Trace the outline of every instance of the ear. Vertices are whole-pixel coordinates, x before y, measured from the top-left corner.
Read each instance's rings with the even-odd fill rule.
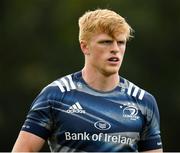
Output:
[[[80,46],[82,51],[84,54],[85,55],[89,55],[89,49],[88,42],[84,40],[81,40],[80,42]]]

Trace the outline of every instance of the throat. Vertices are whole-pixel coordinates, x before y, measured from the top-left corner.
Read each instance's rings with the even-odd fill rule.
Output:
[[[111,91],[116,88],[119,83],[119,74],[115,74],[108,76],[104,75],[100,73],[89,73],[83,69],[82,72],[82,76],[84,80],[88,85],[89,86],[94,89],[102,92],[106,92]]]

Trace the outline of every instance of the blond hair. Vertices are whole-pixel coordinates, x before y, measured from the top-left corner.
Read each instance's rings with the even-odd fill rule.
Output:
[[[113,37],[117,34],[122,33],[126,35],[126,39],[128,40],[128,39],[133,36],[131,34],[133,30],[123,17],[111,10],[105,9],[97,9],[93,11],[89,11],[85,12],[85,14],[79,18],[79,41],[84,40],[85,40],[89,41],[93,34],[97,33],[104,32],[108,34]]]

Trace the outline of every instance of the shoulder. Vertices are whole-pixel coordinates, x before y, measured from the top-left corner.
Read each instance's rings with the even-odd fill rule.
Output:
[[[151,103],[156,101],[154,97],[151,93],[135,84],[128,80],[124,78],[121,78],[127,91],[127,95],[133,98],[134,98],[139,101],[143,102],[147,102]]]
[[[76,87],[72,79],[73,75],[74,74],[70,74],[65,76],[64,76],[54,81],[46,86],[42,91],[43,92],[48,89],[53,89],[51,88],[56,87],[56,90],[57,88],[60,92],[64,93],[63,92],[72,90],[76,88]]]
[[[35,99],[34,101],[42,102],[49,101],[60,101],[62,100],[64,95],[71,91],[72,91],[77,88],[76,87],[74,79],[74,74],[75,73],[71,74],[61,77],[58,79],[52,82],[43,88],[36,98]]]
[[[127,96],[133,101],[137,103],[139,107],[140,107],[143,114],[149,114],[146,116],[150,119],[155,112],[156,116],[159,116],[158,106],[155,98],[152,94],[136,85],[133,83],[123,78],[124,80],[124,84],[125,82]]]

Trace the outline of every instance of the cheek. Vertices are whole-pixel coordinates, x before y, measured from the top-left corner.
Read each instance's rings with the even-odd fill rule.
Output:
[[[92,53],[93,56],[95,60],[102,59],[105,54],[105,51],[104,50],[100,48],[96,48]]]
[[[124,46],[121,46],[120,50],[122,54],[124,54],[126,49],[126,48],[125,44]]]
[[[94,55],[94,59],[97,63],[103,60],[106,56],[103,55],[105,54],[98,52],[100,53],[95,53]]]

